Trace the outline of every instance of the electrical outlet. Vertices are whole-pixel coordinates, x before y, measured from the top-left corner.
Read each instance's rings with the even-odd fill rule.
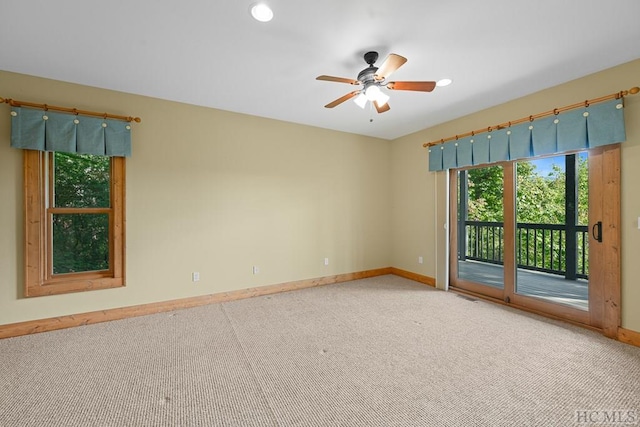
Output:
[[[423,257],[421,256],[418,257],[418,262],[419,264],[423,264]]]
[[[198,272],[192,272],[192,282],[198,282],[200,279],[200,273]]]
[[[324,258],[324,265],[327,266],[329,265],[329,258]]]
[[[255,275],[259,273],[260,271],[259,267],[257,266],[253,266],[252,269],[253,274]]]

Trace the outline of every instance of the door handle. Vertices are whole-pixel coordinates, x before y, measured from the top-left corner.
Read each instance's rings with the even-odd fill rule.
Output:
[[[593,238],[599,242],[602,242],[602,221],[598,221],[597,223],[593,225],[592,230],[592,234]],[[596,232],[597,230],[597,234],[596,236]]]

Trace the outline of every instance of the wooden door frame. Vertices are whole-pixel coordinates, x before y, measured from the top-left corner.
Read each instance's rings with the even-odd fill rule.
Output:
[[[515,192],[506,188],[515,188],[515,161],[497,163],[493,165],[504,167],[504,229],[514,231],[504,234],[504,266],[505,276],[503,289],[494,288],[458,278],[458,235],[457,225],[458,169],[450,169],[449,174],[449,285],[452,290],[473,294],[483,298],[500,301],[514,307],[544,315],[562,319],[599,330],[606,336],[616,338],[621,321],[620,310],[621,256],[620,245],[621,239],[620,178],[621,174],[620,143],[589,150],[589,176],[590,200],[600,200],[600,203],[589,203],[589,222],[594,222],[593,218],[602,218],[602,243],[596,242],[591,232],[589,245],[601,245],[602,257],[593,257],[595,277],[590,277],[589,294],[590,305],[588,312],[571,307],[553,303],[537,298],[515,293],[516,273],[515,240]],[[595,174],[591,173],[592,169],[599,172]],[[590,301],[602,301],[594,304]],[[607,195],[606,204],[603,198]]]
[[[590,287],[590,291],[600,296],[602,307],[594,307],[592,325],[600,319],[602,324],[595,326],[601,328],[606,336],[614,338],[618,336],[618,329],[621,325],[621,170],[621,144],[615,144],[594,149],[589,151],[590,169],[592,161],[601,173],[601,181],[592,183],[590,173],[590,193],[594,189],[602,203],[596,204],[589,203],[590,228],[593,226],[594,219],[601,218],[602,224],[602,243],[596,242],[592,233],[590,233],[590,248],[594,245],[602,245],[602,257],[593,260],[602,264],[598,266],[599,277],[596,283],[602,285]]]

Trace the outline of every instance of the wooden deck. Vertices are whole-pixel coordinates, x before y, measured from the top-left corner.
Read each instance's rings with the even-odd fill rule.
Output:
[[[573,280],[567,280],[561,276],[521,269],[517,269],[516,292],[523,295],[541,298],[557,303],[571,306],[584,310],[588,310],[588,281],[583,279]],[[503,280],[503,266],[475,261],[458,261],[459,277],[465,279],[497,288],[502,289],[504,285]]]

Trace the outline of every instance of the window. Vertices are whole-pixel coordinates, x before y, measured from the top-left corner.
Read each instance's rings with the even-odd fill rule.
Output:
[[[125,158],[116,157],[24,150],[25,190],[25,226],[26,230],[25,249],[25,296],[38,296],[119,287],[125,284],[124,264],[125,212]]]

